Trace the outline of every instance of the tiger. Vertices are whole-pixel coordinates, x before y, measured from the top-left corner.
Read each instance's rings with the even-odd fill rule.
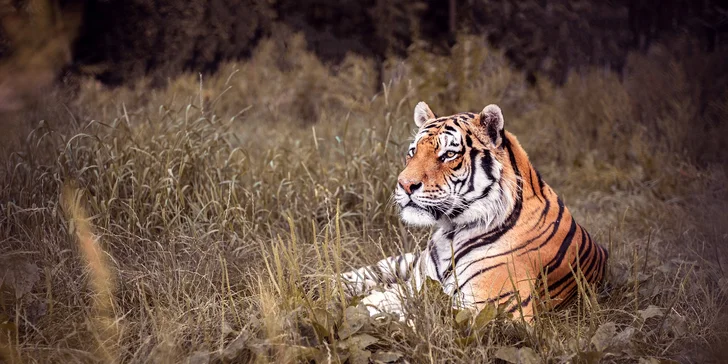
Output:
[[[465,112],[438,118],[425,102],[419,102],[414,109],[414,120],[418,129],[405,157],[405,166],[397,179],[394,200],[399,207],[401,220],[410,226],[437,226],[423,250],[380,260],[376,264],[349,271],[339,276],[351,295],[363,295],[362,301],[373,316],[387,311],[404,321],[403,300],[412,289],[421,289],[427,278],[439,282],[444,292],[463,306],[479,311],[487,305],[497,305],[510,314],[517,314],[530,323],[540,309],[558,309],[573,301],[579,291],[580,282],[586,282],[593,288],[604,279],[608,256],[607,250],[593,241],[589,233],[577,223],[561,199],[535,169],[515,136],[504,129],[504,118],[500,107],[494,104],[487,105],[480,113]],[[384,290],[373,290],[377,286],[384,286]]]

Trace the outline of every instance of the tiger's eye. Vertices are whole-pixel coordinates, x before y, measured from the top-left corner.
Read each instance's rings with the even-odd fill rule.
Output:
[[[451,151],[450,151],[446,153],[446,157],[449,158],[453,158],[456,154],[455,152]]]

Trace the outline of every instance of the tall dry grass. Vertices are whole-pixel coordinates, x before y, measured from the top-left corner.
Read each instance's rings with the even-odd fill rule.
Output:
[[[388,59],[383,90],[378,93],[373,63],[351,55],[336,69],[328,68],[307,52],[301,36],[263,41],[248,62],[227,64],[215,77],[189,75],[173,80],[166,89],[150,89],[143,81],[134,87],[106,90],[85,82],[74,105],[39,108],[31,114],[14,114],[15,122],[34,123],[36,128],[11,150],[6,144],[0,187],[0,255],[24,252],[24,258],[40,267],[42,278],[28,293],[2,306],[7,317],[16,320],[11,347],[22,362],[244,362],[349,361],[467,362],[500,360],[528,362],[708,362],[723,354],[717,344],[726,339],[726,280],[725,273],[726,169],[721,165],[728,106],[725,93],[705,99],[685,96],[702,86],[688,76],[687,60],[675,59],[670,72],[661,72],[662,55],[635,55],[631,60],[632,71],[622,76],[598,70],[572,75],[562,89],[540,80],[537,88],[528,88],[522,75],[510,68],[502,55],[473,38],[460,38],[450,57],[430,54],[413,45],[408,59]],[[339,272],[422,246],[430,231],[403,226],[389,198],[413,129],[411,110],[419,100],[426,100],[439,114],[478,109],[491,102],[503,106],[507,128],[518,136],[537,168],[596,239],[611,251],[608,285],[596,293],[596,298],[565,311],[543,314],[533,327],[511,321],[496,310],[475,318],[448,310],[448,301],[432,286],[408,303],[414,328],[394,322],[371,320],[328,278]],[[64,217],[60,193],[67,180],[79,187],[77,203],[89,214]],[[69,233],[69,220],[93,223],[94,245]],[[43,314],[30,314],[40,303],[49,307]]]

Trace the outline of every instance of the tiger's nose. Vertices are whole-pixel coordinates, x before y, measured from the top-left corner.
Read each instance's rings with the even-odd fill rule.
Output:
[[[416,181],[416,180],[404,177],[401,177],[397,179],[400,186],[401,186],[408,195],[410,195],[423,185],[421,181]]]

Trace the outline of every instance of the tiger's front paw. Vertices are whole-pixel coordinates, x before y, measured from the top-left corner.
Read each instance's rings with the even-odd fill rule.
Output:
[[[369,292],[373,288],[377,285],[376,281],[372,279],[368,279],[362,272],[355,270],[356,271],[351,271],[340,274],[339,279],[347,294],[351,296],[355,296],[364,294]]]
[[[361,303],[364,304],[369,312],[370,316],[377,318],[381,318],[383,313],[394,317],[400,322],[405,322],[405,314],[402,300],[404,299],[400,290],[397,288],[383,291],[373,291],[368,295],[362,299]],[[414,327],[410,319],[406,322]]]

